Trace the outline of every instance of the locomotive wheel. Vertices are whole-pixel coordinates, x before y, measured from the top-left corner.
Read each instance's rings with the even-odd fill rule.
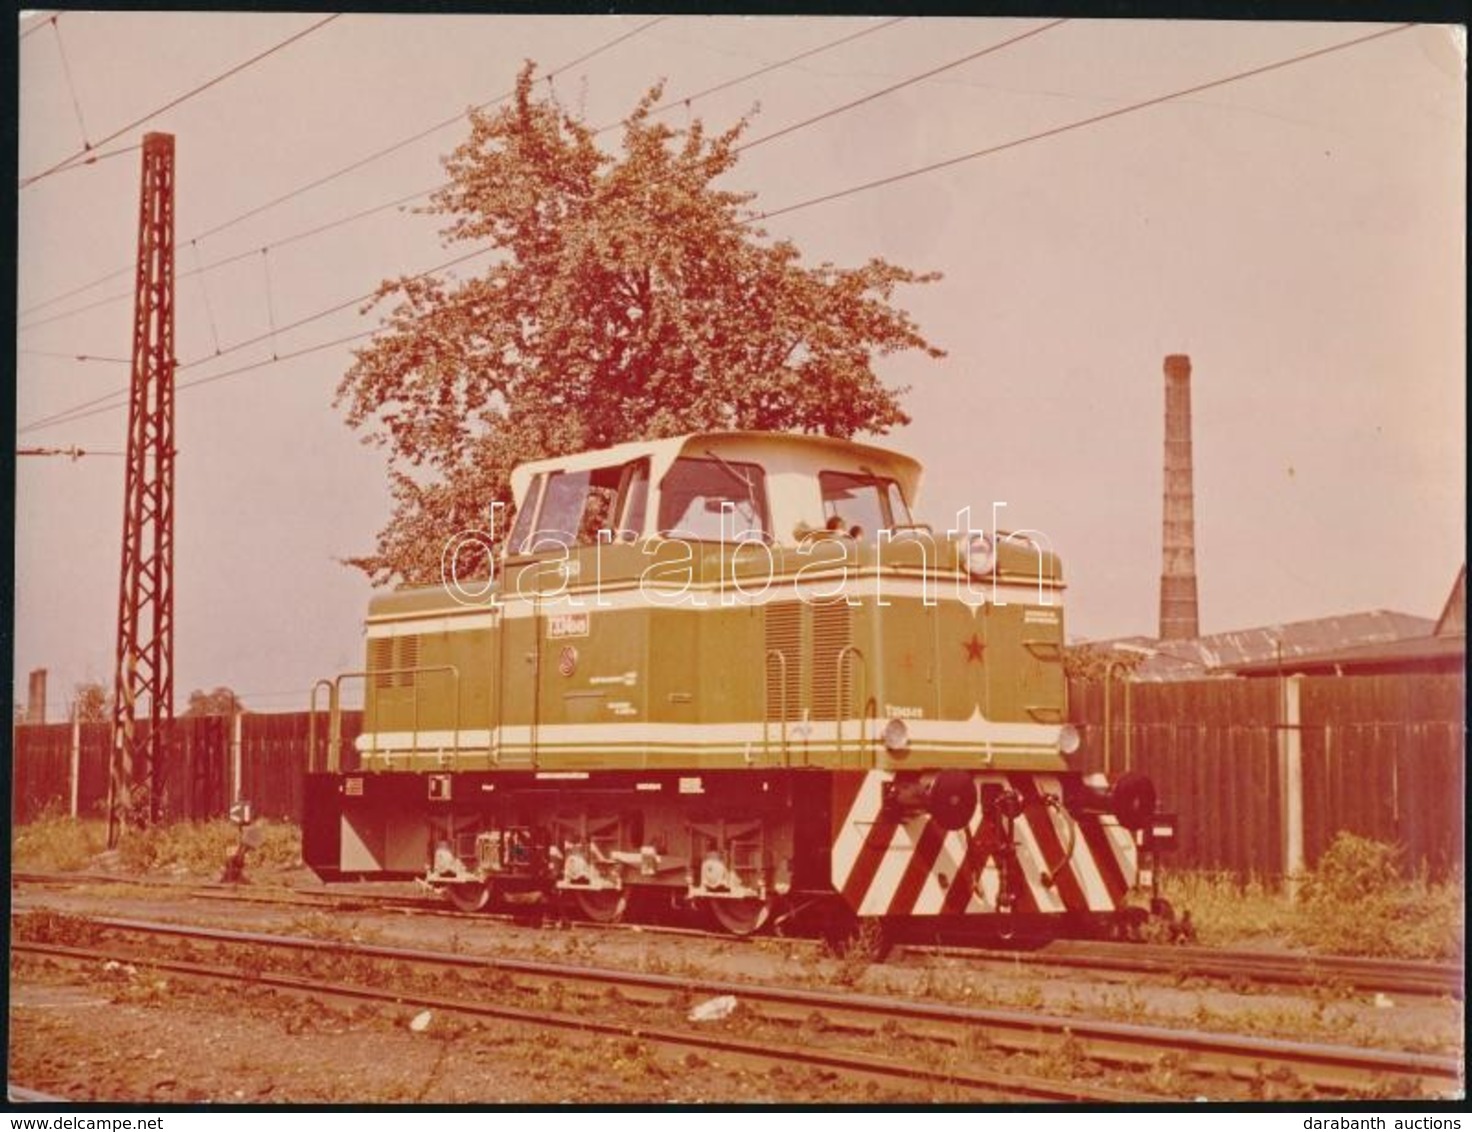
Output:
[[[469,913],[479,912],[486,908],[490,900],[490,891],[487,885],[475,881],[450,885],[446,890],[452,905],[459,911]]]
[[[600,890],[576,891],[572,893],[574,902],[582,918],[600,924],[613,924],[622,920],[628,904],[628,892],[623,889],[602,889]]]
[[[745,899],[712,899],[706,901],[713,918],[722,929],[735,936],[749,936],[763,927],[771,913],[771,903],[767,900],[749,898]]]

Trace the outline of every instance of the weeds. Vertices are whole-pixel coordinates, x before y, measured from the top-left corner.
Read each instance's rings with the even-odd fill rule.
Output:
[[[1190,912],[1199,943],[1206,946],[1242,945],[1267,938],[1282,938],[1293,919],[1294,909],[1286,895],[1271,888],[1259,878],[1239,876],[1224,872],[1193,871],[1167,874],[1162,878],[1162,891],[1177,910]]]
[[[15,829],[12,843],[13,867],[19,870],[60,871],[80,871],[106,848],[106,825],[97,821],[80,821],[63,815],[58,811],[49,809],[35,820]]]
[[[1038,1069],[1043,1075],[1070,1080],[1076,1080],[1098,1076],[1102,1069],[1089,1057],[1087,1046],[1070,1031],[1065,1031],[1061,1041],[1056,1044],[1051,1044],[1036,1054],[1034,1060]]]
[[[100,925],[84,917],[43,909],[37,909],[15,917],[11,920],[14,938],[30,942],[70,947],[94,947],[102,935],[103,930]]]
[[[1298,901],[1259,878],[1207,872],[1180,873],[1163,877],[1164,892],[1177,909],[1190,909],[1200,944],[1219,947],[1289,942],[1323,953],[1392,958],[1443,959],[1458,957],[1462,951],[1463,890],[1460,876],[1436,885],[1423,876],[1407,879],[1402,872],[1399,851],[1392,845],[1340,832],[1314,868],[1303,876]]]
[[[351,945],[380,942],[383,935],[382,929],[375,927],[365,927],[353,920],[346,920],[338,916],[315,910],[293,918],[283,927],[283,934],[301,936],[332,942]]]
[[[1290,932],[1294,940],[1323,951],[1369,956],[1407,958],[1451,958],[1461,953],[1462,892],[1460,884],[1431,885],[1424,876],[1408,881],[1402,877],[1398,850],[1392,846],[1341,832],[1302,883],[1300,913]]]
[[[120,840],[116,860],[128,872],[169,872],[199,876],[218,876],[230,851],[238,842],[238,828],[224,819],[205,822],[177,822],[141,830],[126,830]],[[74,819],[53,809],[15,830],[12,841],[13,868],[53,872],[82,872],[106,853],[107,822],[97,819]],[[247,870],[280,871],[301,867],[300,831],[292,824],[258,822],[256,826],[263,834],[260,846],[250,851]]]

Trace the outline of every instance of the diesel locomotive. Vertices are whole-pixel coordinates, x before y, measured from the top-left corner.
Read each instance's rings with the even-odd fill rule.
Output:
[[[1110,783],[1079,769],[1079,733],[1067,722],[1061,563],[1041,537],[981,530],[936,531],[911,519],[923,472],[916,459],[870,445],[808,435],[709,431],[523,464],[512,476],[516,518],[509,531],[446,539],[443,583],[375,596],[367,615],[365,668],[318,683],[306,788],[305,860],[322,880],[419,880],[465,910],[530,903],[610,922],[641,905],[698,914],[736,935],[803,918],[840,937],[869,927],[1095,932],[1139,921],[1155,899],[1156,857],[1175,832],[1148,779],[1131,774]],[[490,577],[460,578],[465,539],[496,542]],[[339,702],[354,681],[363,687],[362,733],[342,742]]]

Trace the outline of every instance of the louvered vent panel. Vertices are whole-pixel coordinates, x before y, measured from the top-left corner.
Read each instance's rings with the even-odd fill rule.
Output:
[[[389,638],[375,638],[369,642],[369,669],[375,672],[373,683],[374,689],[385,689],[392,685],[392,677],[385,671],[393,666],[393,640]]]
[[[766,719],[779,721],[784,717],[791,722],[801,717],[800,680],[802,657],[801,644],[801,602],[773,603],[765,607],[765,641]]]
[[[851,654],[844,658],[843,652],[851,642],[851,612],[847,601],[840,600],[812,605],[812,717],[819,720],[839,719],[841,708],[846,715],[851,710],[851,693],[842,683],[851,684],[854,676],[852,670],[857,660]],[[840,673],[847,679],[840,683]]]
[[[420,637],[415,635],[396,638],[397,650],[394,667],[401,669],[415,668],[419,664],[420,644]],[[395,685],[402,687],[414,687],[416,674],[411,672],[400,672],[395,679]]]

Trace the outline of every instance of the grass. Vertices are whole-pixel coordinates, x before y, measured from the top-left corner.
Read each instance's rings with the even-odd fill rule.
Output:
[[[1298,917],[1291,930],[1296,941],[1324,951],[1379,957],[1430,959],[1449,959],[1461,955],[1464,890],[1460,879],[1435,885],[1422,876],[1404,880],[1398,851],[1392,846],[1341,832],[1303,883]]]
[[[124,871],[140,873],[163,872],[216,878],[238,840],[238,828],[224,819],[202,822],[177,822],[141,830],[125,829],[118,847],[116,862]],[[106,859],[107,824],[99,819],[76,819],[51,813],[14,829],[12,844],[12,866],[19,871],[76,872],[99,866]],[[301,864],[300,832],[295,825],[257,822],[264,835],[261,845],[247,854],[247,873],[294,869]]]
[[[1178,912],[1189,911],[1200,944],[1207,946],[1298,946],[1322,953],[1392,958],[1451,959],[1462,955],[1464,892],[1461,876],[1436,884],[1423,876],[1406,879],[1395,847],[1341,832],[1315,867],[1302,878],[1298,900],[1257,878],[1202,872],[1165,873],[1161,889]],[[114,861],[126,872],[218,877],[238,837],[237,828],[223,819],[206,822],[181,822],[125,833]],[[85,871],[106,857],[106,823],[95,819],[74,819],[52,813],[13,830],[13,867],[20,871]],[[247,875],[294,869],[301,865],[300,831],[293,824],[260,822],[263,843],[248,854]],[[833,980],[845,986],[860,983],[871,965],[861,953],[841,962]],[[563,959],[586,959],[594,946],[591,938],[573,936],[561,941]]]
[[[1436,884],[1423,876],[1405,877],[1395,846],[1340,832],[1314,868],[1302,876],[1297,900],[1257,879],[1236,877],[1231,874],[1192,872],[1164,876],[1163,892],[1178,911],[1189,909],[1199,942],[1206,946],[1293,945],[1321,953],[1383,958],[1453,959],[1462,955],[1464,888],[1460,875]]]
[[[47,814],[32,822],[14,829],[12,843],[12,863],[16,870],[57,871],[83,871],[106,847],[106,824],[98,821],[79,820]]]
[[[1248,946],[1284,940],[1294,919],[1294,907],[1287,894],[1275,890],[1258,878],[1245,878],[1224,872],[1195,871],[1167,872],[1161,876],[1162,892],[1179,914],[1189,912],[1197,937],[1196,942],[1204,946]]]

